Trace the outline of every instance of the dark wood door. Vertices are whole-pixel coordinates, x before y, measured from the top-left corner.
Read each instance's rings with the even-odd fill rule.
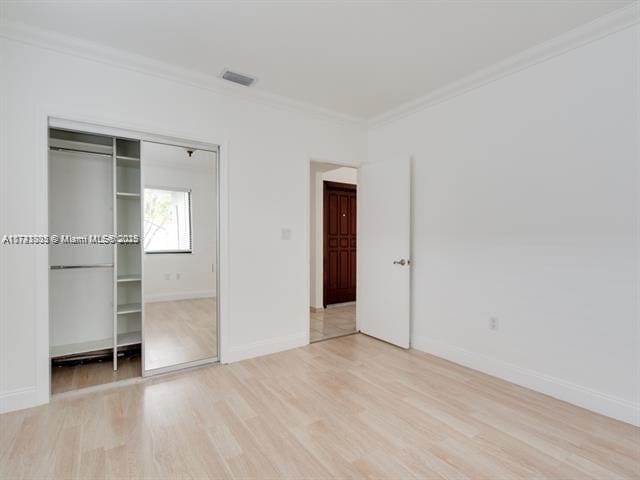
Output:
[[[357,189],[356,185],[324,181],[324,228],[323,232],[324,240],[324,286],[323,290],[324,306],[337,303],[356,301],[356,261]]]

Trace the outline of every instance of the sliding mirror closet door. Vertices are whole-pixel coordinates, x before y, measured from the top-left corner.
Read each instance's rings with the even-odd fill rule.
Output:
[[[218,186],[216,152],[149,142],[143,142],[143,192],[144,302],[144,345],[145,371],[150,374],[167,370],[180,366],[218,359],[217,272]]]

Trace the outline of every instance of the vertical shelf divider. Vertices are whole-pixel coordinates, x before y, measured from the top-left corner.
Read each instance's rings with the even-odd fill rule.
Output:
[[[114,305],[114,370],[118,369],[118,354],[121,349],[135,344],[142,345],[142,244],[116,243],[115,248]],[[142,239],[143,209],[141,179],[141,141],[132,139],[115,137],[113,145],[114,159],[114,234],[128,236],[137,234]],[[117,310],[120,304],[139,304],[140,307]],[[135,276],[135,280],[119,282],[119,276]],[[136,260],[137,252],[140,256]]]

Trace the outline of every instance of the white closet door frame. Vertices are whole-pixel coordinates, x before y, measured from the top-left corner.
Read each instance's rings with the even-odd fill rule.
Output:
[[[156,370],[145,374],[144,363],[144,305],[142,316],[142,368],[143,376],[149,376],[214,362],[227,363],[229,344],[229,266],[228,227],[229,223],[228,172],[228,140],[211,138],[205,140],[188,138],[181,132],[166,132],[162,134],[149,133],[154,130],[154,126],[125,129],[107,122],[100,124],[95,124],[95,118],[84,120],[80,118],[68,119],[68,115],[50,111],[41,113],[44,124],[42,140],[43,148],[43,168],[39,170],[39,184],[45,186],[43,198],[48,198],[48,128],[67,129],[141,141],[141,159],[143,154],[143,142],[152,142],[215,152],[217,157],[218,205],[217,252],[217,321],[218,355],[214,358],[196,361]],[[39,352],[39,371],[50,373],[49,354],[49,301],[47,293],[45,310],[47,314],[43,319],[42,331],[46,331],[47,342],[40,342],[42,352]],[[44,400],[50,398],[50,374],[46,378],[46,384],[38,385],[38,397]],[[40,288],[48,292],[48,280]],[[141,165],[141,185],[143,185],[144,169]],[[48,226],[48,216],[41,222]],[[144,265],[141,272],[144,278]],[[143,204],[143,199],[141,195],[141,209]],[[126,118],[121,123],[126,124]]]

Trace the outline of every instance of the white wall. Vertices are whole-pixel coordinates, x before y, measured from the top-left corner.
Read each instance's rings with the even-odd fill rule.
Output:
[[[73,154],[52,151],[50,156],[49,177],[49,221],[52,234],[82,234],[110,232],[113,227],[113,160],[109,157],[95,155]],[[113,336],[113,269],[62,269],[49,271],[50,326],[50,346],[59,346],[107,339]],[[50,247],[49,260],[51,265],[110,264],[113,260],[113,247],[101,245],[58,245]]]
[[[370,161],[392,159],[399,149],[413,154],[413,284],[412,343],[416,347],[627,421],[639,422],[640,374],[639,297],[639,95],[639,33],[637,25],[439,104],[370,130],[368,144]],[[489,330],[489,317],[499,318],[499,331]]]
[[[0,233],[42,233],[47,231],[46,170],[46,115],[56,116],[203,141],[227,142],[229,235],[228,346],[225,358],[229,361],[305,344],[308,340],[308,273],[307,178],[309,157],[345,164],[361,162],[365,143],[361,126],[321,115],[189,84],[56,51],[48,44],[46,49],[3,38],[0,42]],[[1,246],[0,251],[0,411],[42,403],[48,400],[47,256],[45,247]],[[292,229],[292,239],[281,240],[282,226]]]
[[[208,297],[216,297],[216,224],[217,220],[216,187],[217,182],[215,169],[216,153],[197,151],[189,158],[184,148],[145,142],[143,150],[144,187],[162,187],[186,189],[191,190],[191,214],[192,252],[188,254],[173,254],[169,253],[144,255],[144,300],[148,302]]]
[[[353,184],[357,184],[357,169],[349,167],[339,167],[330,164],[315,162],[311,162],[310,173],[310,306],[317,309],[323,307],[323,235],[323,181],[330,181]]]

